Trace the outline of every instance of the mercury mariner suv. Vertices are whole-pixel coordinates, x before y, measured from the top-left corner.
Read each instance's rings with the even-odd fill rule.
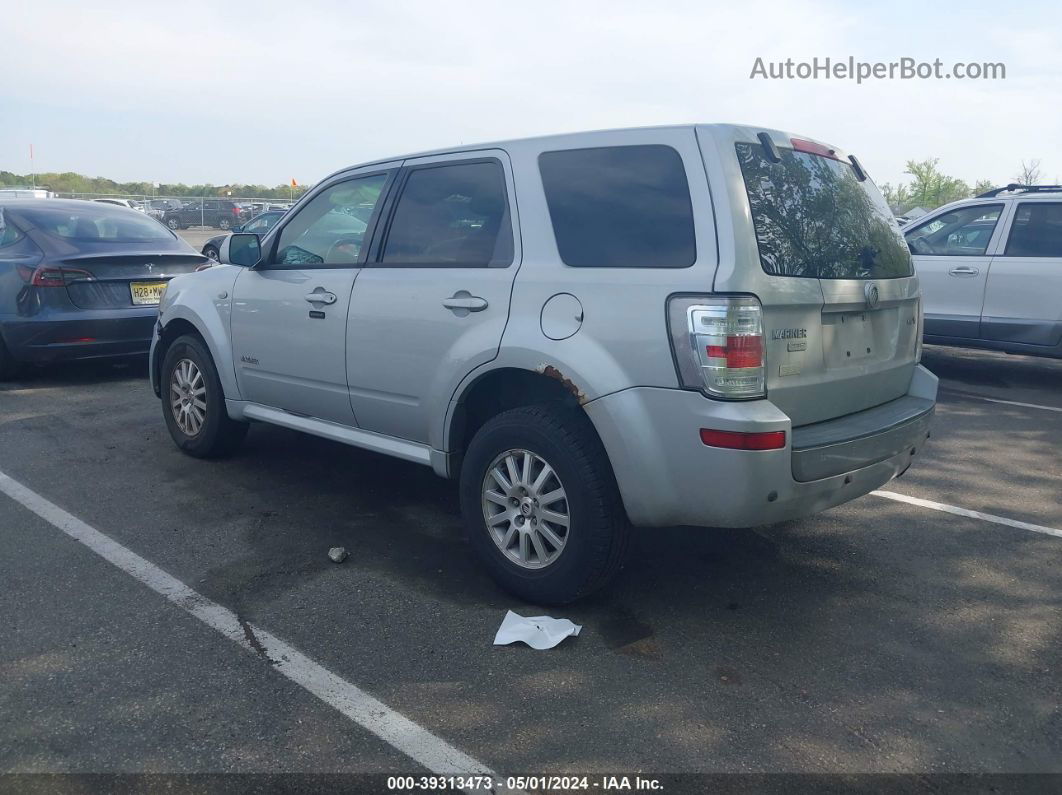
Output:
[[[832,146],[788,133],[733,125],[696,125],[573,134],[446,149],[354,166],[322,180],[264,236],[233,234],[222,245],[221,266],[172,279],[165,293],[152,346],[150,375],[172,438],[187,454],[206,458],[234,451],[251,422],[271,423],[429,466],[440,476],[456,479],[470,544],[499,583],[529,601],[563,604],[603,585],[622,563],[631,526],[748,527],[806,516],[865,494],[904,472],[929,435],[938,380],[920,365],[922,326],[919,287],[907,246],[886,204],[857,159]]]

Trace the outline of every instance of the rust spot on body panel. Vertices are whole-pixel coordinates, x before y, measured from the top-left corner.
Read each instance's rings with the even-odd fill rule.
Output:
[[[556,380],[571,394],[577,399],[580,405],[587,403],[587,396],[579,389],[575,383],[568,378],[558,369],[552,365],[543,365],[538,368],[538,372],[546,376]]]

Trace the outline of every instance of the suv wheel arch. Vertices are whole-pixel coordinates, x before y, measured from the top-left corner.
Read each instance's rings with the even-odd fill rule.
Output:
[[[159,343],[156,348],[153,360],[150,364],[154,370],[152,382],[161,386],[161,367],[170,346],[176,339],[184,335],[189,335],[197,337],[209,348],[206,338],[193,323],[182,318],[176,318],[163,325]]]
[[[577,386],[563,376],[556,367],[545,366],[541,372],[512,367],[504,367],[491,370],[470,381],[457,398],[446,428],[444,444],[450,455],[448,474],[456,478],[461,466],[461,457],[478,430],[492,418],[508,410],[535,405],[552,404],[586,414],[582,407],[583,396]]]

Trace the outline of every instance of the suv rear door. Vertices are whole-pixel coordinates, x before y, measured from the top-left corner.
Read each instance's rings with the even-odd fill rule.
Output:
[[[347,328],[347,373],[351,403],[360,428],[419,442],[427,442],[430,419],[442,414],[460,379],[471,369],[495,357],[507,319],[513,280],[520,262],[513,183],[508,155],[499,149],[405,160],[394,194],[374,240],[370,260],[354,285]],[[442,401],[439,405],[428,404],[431,397]]]
[[[981,335],[983,339],[1047,346],[1056,346],[1062,343],[1062,210],[1062,201],[1020,201],[1013,203],[1013,210],[1004,230],[1006,243],[999,246],[999,252],[992,260],[986,288],[981,321]]]
[[[907,394],[919,350],[918,287],[907,248],[891,213],[871,180],[861,180],[848,158],[836,149],[776,132],[768,134],[779,159],[776,163],[753,129],[728,127],[697,128],[719,220],[721,258],[714,285],[715,292],[753,294],[761,301],[766,339],[767,397],[790,417],[795,426],[827,420],[888,402]]]

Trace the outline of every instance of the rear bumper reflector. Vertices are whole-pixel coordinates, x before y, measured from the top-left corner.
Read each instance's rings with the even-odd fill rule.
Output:
[[[758,451],[783,449],[786,444],[786,431],[756,432],[741,432],[707,429],[700,429],[700,436],[703,443],[707,446],[730,449],[743,450],[754,450]]]

